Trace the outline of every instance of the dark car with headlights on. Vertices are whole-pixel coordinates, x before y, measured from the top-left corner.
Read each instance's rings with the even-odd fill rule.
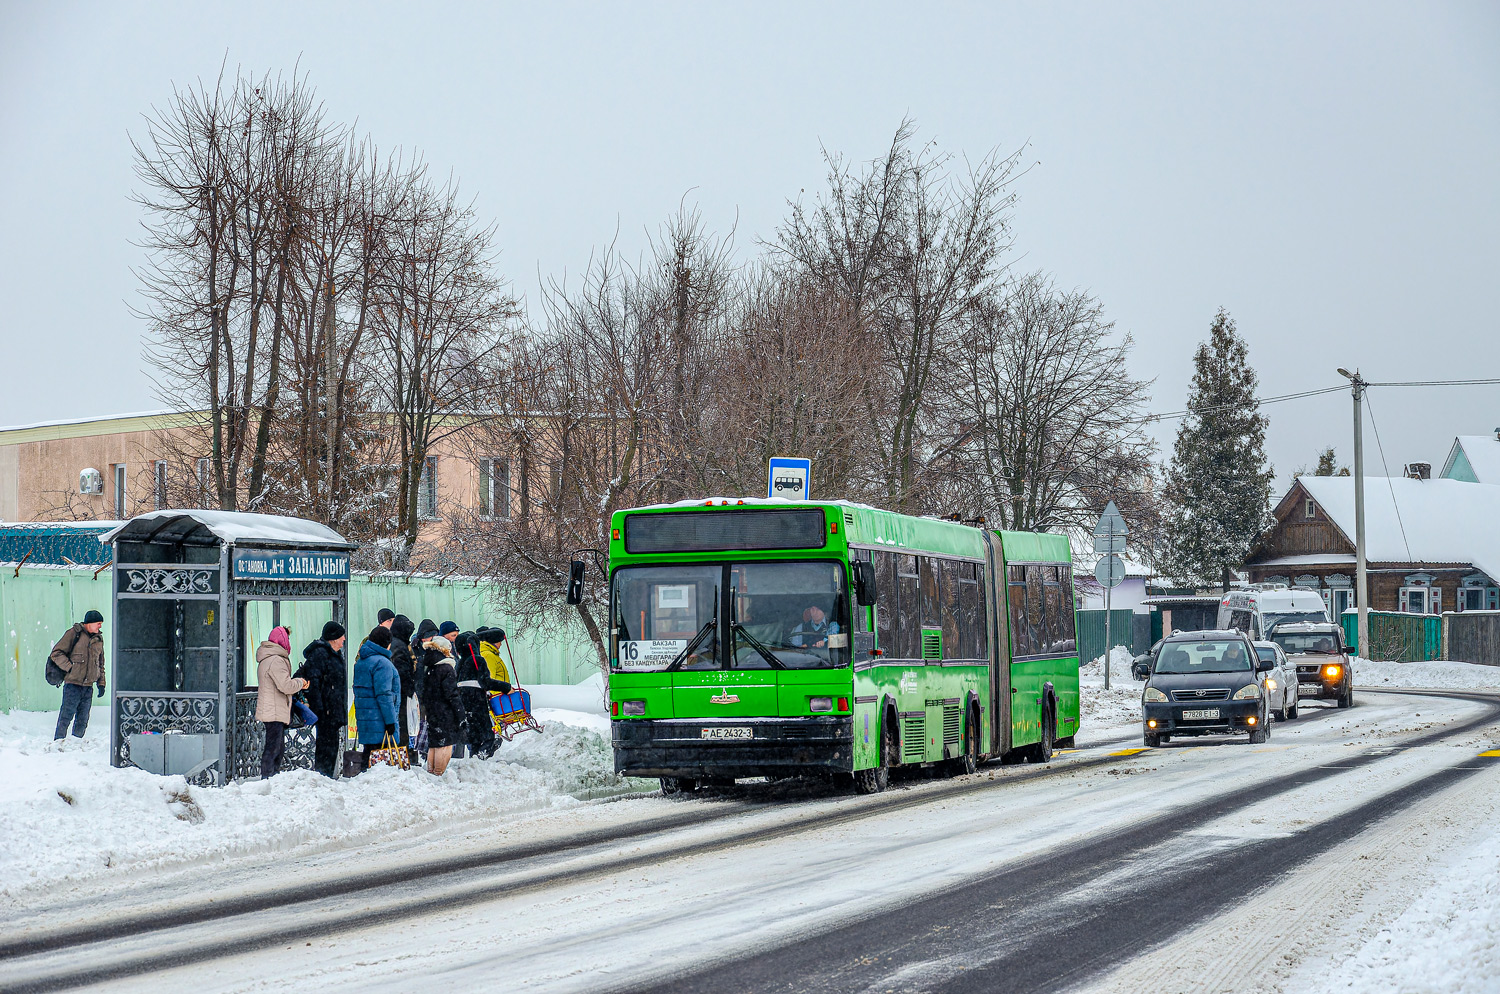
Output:
[[[1280,646],[1296,670],[1301,696],[1335,701],[1341,709],[1354,704],[1352,660],[1344,643],[1342,627],[1335,623],[1300,622],[1278,624],[1271,631],[1269,638]]]
[[[1262,661],[1246,636],[1236,630],[1175,633],[1162,641],[1142,696],[1144,744],[1152,748],[1168,741],[1173,736],[1197,736],[1212,733],[1248,733],[1251,743],[1263,743],[1269,738],[1268,701],[1260,678],[1276,664]]]

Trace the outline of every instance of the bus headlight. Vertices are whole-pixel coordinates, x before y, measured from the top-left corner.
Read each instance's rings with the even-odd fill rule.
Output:
[[[1245,700],[1258,699],[1261,695],[1259,684],[1251,683],[1239,689],[1233,696],[1232,700]]]
[[[1156,688],[1148,686],[1145,690],[1143,696],[1143,701],[1149,703],[1164,703],[1168,702],[1168,698],[1165,693]]]

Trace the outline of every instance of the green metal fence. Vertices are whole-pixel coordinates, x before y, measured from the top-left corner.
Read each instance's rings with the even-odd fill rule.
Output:
[[[1133,623],[1133,611],[1129,609],[1119,609],[1107,612],[1101,609],[1077,610],[1077,635],[1080,663],[1087,663],[1103,655],[1105,650],[1105,615],[1110,614],[1110,640],[1114,645],[1132,648],[1134,642]]]
[[[1442,659],[1442,620],[1440,616],[1376,611],[1368,612],[1370,652],[1357,645],[1357,612],[1351,609],[1344,612],[1341,620],[1346,644],[1365,658],[1388,661],[1406,662]]]
[[[527,631],[510,622],[506,593],[493,583],[388,574],[355,574],[349,587],[350,637],[354,645],[375,623],[379,609],[386,606],[413,619],[452,620],[467,630],[484,623],[502,626],[510,636],[518,676],[526,683],[574,684],[596,671],[596,654],[579,624],[565,614],[545,631]],[[0,704],[0,709],[53,710],[60,704],[61,691],[45,682],[45,660],[55,642],[91,608],[111,618],[112,570],[58,567],[17,567],[13,564],[0,567]],[[322,605],[312,604],[289,620],[293,627],[296,650],[315,637],[327,615],[312,616]],[[247,621],[252,637],[263,640],[269,628],[269,614],[255,613]],[[112,653],[112,641],[106,625],[105,652]]]

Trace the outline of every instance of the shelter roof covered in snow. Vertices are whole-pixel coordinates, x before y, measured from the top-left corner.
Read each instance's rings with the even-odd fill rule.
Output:
[[[1428,564],[1470,563],[1491,577],[1500,579],[1500,485],[1461,482],[1456,480],[1366,477],[1365,486],[1367,557],[1370,562]],[[1294,487],[1301,486],[1353,546],[1355,530],[1354,481],[1352,477],[1299,477]]]
[[[203,509],[167,509],[140,514],[99,537],[105,544],[119,540],[144,542],[153,540],[189,544],[251,544],[259,546],[351,549],[356,546],[327,526],[305,519],[287,516]]]

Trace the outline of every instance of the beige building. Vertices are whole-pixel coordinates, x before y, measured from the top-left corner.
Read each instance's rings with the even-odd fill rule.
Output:
[[[0,428],[0,521],[114,520],[169,506],[202,506],[206,499],[192,500],[194,492],[207,496],[208,458],[183,458],[181,441],[195,416],[178,412],[153,412],[104,418]],[[510,460],[503,456],[477,458],[461,451],[451,439],[434,447],[419,495],[420,514],[430,523],[422,528],[422,539],[434,538],[446,512],[461,509],[495,521],[509,518],[513,505]]]

